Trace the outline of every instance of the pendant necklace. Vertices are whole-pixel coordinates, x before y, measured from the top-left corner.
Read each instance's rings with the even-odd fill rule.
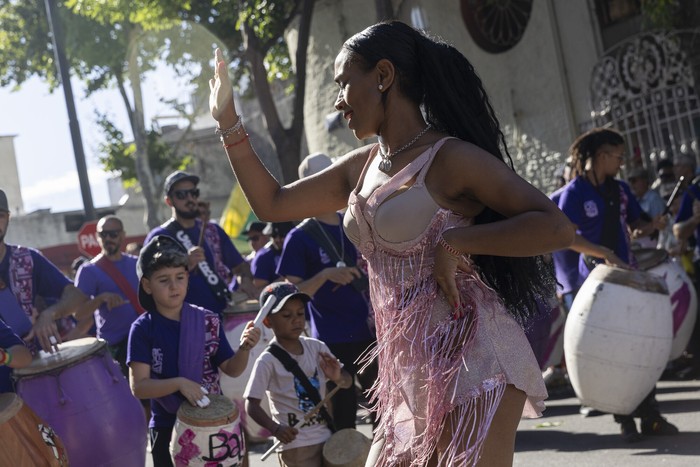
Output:
[[[345,267],[347,266],[344,260],[345,250],[344,235],[342,221],[340,222],[339,227],[341,250],[340,255],[335,247],[334,243],[328,235],[325,230],[325,229],[317,219],[313,218],[325,238],[330,246],[333,250],[333,253],[340,259],[336,264],[337,268]]]
[[[431,124],[428,124],[425,128],[418,133],[413,139],[399,149],[388,154],[385,154],[380,144],[379,152],[381,159],[379,165],[379,169],[387,174],[391,170],[392,166],[391,158],[403,151],[409,148],[414,144],[431,128]]]

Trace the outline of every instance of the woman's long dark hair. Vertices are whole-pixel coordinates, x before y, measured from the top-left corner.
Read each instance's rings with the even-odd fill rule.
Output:
[[[615,146],[619,146],[624,144],[624,138],[618,131],[606,128],[594,128],[579,136],[572,144],[569,150],[572,166],[572,176],[574,177],[585,174],[586,165],[588,161],[593,159],[598,150],[604,145]]]
[[[344,47],[355,55],[350,59],[371,70],[381,58],[391,61],[396,71],[398,85],[402,93],[422,107],[428,121],[435,129],[474,144],[508,164],[513,170],[513,163],[497,118],[481,81],[470,62],[458,50],[441,40],[430,37],[401,22],[393,21],[376,24],[353,36],[345,42]],[[497,292],[512,315],[524,323],[538,312],[537,300],[554,296],[556,283],[551,266],[540,257],[518,257],[475,255],[473,259],[480,270],[483,280]],[[475,223],[482,224],[505,219],[502,215],[487,207],[475,219]]]

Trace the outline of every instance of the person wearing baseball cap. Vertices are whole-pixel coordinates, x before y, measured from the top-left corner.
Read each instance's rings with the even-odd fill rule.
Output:
[[[223,229],[213,222],[206,222],[199,218],[200,213],[198,203],[200,195],[199,184],[200,180],[198,176],[181,171],[175,171],[166,177],[164,185],[165,203],[171,208],[172,216],[167,222],[151,231],[145,239],[146,243],[158,235],[167,235],[177,240],[187,251],[191,285],[187,293],[187,302],[206,308],[220,315],[227,306],[231,296],[229,287],[232,283],[251,298],[257,297],[257,290],[253,287],[249,264],[245,261]]]
[[[11,216],[8,199],[4,191],[0,189],[0,317],[14,333],[23,338],[33,351],[39,347],[48,352],[54,352],[64,336],[75,327],[75,321],[71,316],[88,298],[54,265],[37,250],[17,245],[5,243]],[[37,318],[34,300],[38,296],[53,304],[40,312]]]
[[[294,228],[295,224],[291,222],[268,222],[263,231],[271,240],[256,254],[251,263],[251,270],[253,277],[253,285],[259,288],[276,281],[281,280],[280,276],[277,272],[277,268],[279,264],[283,249],[284,243],[288,233]]]
[[[305,422],[305,417],[326,394],[326,381],[331,381],[341,388],[351,388],[352,377],[322,341],[304,336],[306,304],[311,300],[310,296],[300,291],[295,285],[288,282],[275,282],[265,287],[260,296],[260,303],[264,304],[273,299],[272,307],[263,321],[264,325],[272,330],[275,336],[269,346],[256,360],[244,393],[247,414],[260,425],[268,429],[282,444],[281,461],[287,466],[317,466],[322,464],[322,447],[331,434],[328,423],[329,415],[321,411]],[[282,359],[293,359],[297,364],[296,372],[289,371]],[[270,399],[270,415],[259,404],[266,394]]]
[[[246,236],[252,250],[246,258],[247,262],[252,262],[257,253],[258,252],[263,249],[270,239],[269,235],[265,234],[264,231],[266,226],[266,222],[254,221],[250,221],[247,225],[242,234]]]
[[[184,401],[204,408],[208,403],[207,394],[220,394],[219,369],[231,377],[238,377],[246,368],[250,351],[259,341],[261,333],[250,321],[242,333],[239,350],[234,353],[225,335],[222,321],[216,313],[185,302],[189,282],[188,253],[180,243],[167,235],[156,235],[141,250],[135,269],[139,280],[138,301],[146,311],[135,320],[130,329],[127,360],[129,366],[132,392],[138,399],[151,399],[151,418],[149,424],[153,465],[172,465],[169,446],[177,411]]]

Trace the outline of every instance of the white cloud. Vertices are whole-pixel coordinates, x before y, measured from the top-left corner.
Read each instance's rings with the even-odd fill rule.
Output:
[[[29,212],[41,208],[50,208],[55,212],[78,209],[82,209],[82,201],[77,171],[70,171],[49,179],[42,180],[31,185],[22,187],[22,195],[25,207],[25,211]],[[106,180],[110,178],[110,174],[99,168],[92,168],[87,171],[93,197],[93,203],[97,206],[104,205],[109,203]]]

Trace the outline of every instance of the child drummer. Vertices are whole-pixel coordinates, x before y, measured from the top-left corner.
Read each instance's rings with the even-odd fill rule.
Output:
[[[261,306],[271,297],[274,303],[263,324],[272,330],[275,336],[269,347],[257,358],[244,393],[247,414],[260,425],[266,428],[283,443],[279,464],[289,467],[320,467],[322,463],[322,446],[332,433],[326,423],[328,414],[321,413],[308,417],[308,413],[314,409],[314,397],[309,394],[305,386],[312,385],[318,399],[324,397],[327,379],[343,389],[352,385],[352,378],[324,343],[315,339],[301,336],[305,328],[305,305],[312,299],[306,294],[300,292],[294,284],[283,282],[276,282],[264,287],[260,297]],[[307,382],[303,382],[294,374],[285,368],[285,363],[272,352],[279,352],[280,347],[283,356],[296,362]],[[260,403],[264,393],[269,396],[272,418],[265,412]],[[277,349],[272,349],[272,345],[278,345]]]
[[[129,367],[132,392],[139,399],[151,399],[151,416],[149,427],[153,465],[157,467],[173,465],[169,451],[169,445],[179,405],[186,400],[193,405],[205,406],[208,400],[206,393],[221,394],[218,369],[232,377],[240,376],[247,364],[250,350],[259,341],[261,333],[250,321],[242,334],[240,349],[235,355],[226,338],[221,321],[216,313],[183,302],[188,289],[187,252],[179,243],[167,236],[155,236],[141,251],[136,266],[139,279],[139,302],[147,312],[143,314],[132,324],[129,336],[127,363]]]

